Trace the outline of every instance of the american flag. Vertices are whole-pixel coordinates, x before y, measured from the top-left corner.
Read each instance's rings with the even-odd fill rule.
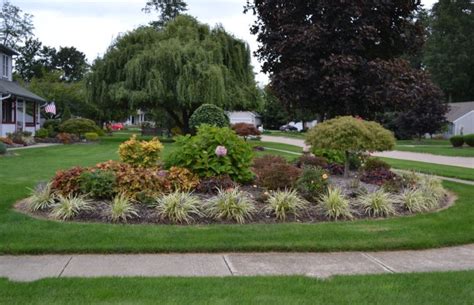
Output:
[[[56,107],[54,102],[49,104],[45,107],[45,112],[48,113],[50,113],[56,115]]]

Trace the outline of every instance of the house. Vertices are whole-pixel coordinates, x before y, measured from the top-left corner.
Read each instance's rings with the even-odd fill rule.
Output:
[[[149,122],[149,117],[145,111],[139,110],[135,113],[137,114],[130,115],[126,121],[125,120],[125,125],[130,126],[140,126],[144,123]]]
[[[449,123],[448,136],[459,135],[463,134],[464,135],[470,134],[474,134],[474,100],[469,102],[453,103],[449,104],[450,110],[446,116]]]
[[[231,124],[244,123],[251,124],[257,127],[261,126],[262,124],[261,116],[258,114],[253,112],[247,111],[234,111],[230,112],[227,112],[227,117],[228,115]]]
[[[22,87],[12,79],[12,62],[13,56],[19,55],[15,51],[1,44],[0,45],[0,115],[1,119],[0,124],[0,136],[4,137],[9,133],[20,131],[26,131],[30,132],[34,135],[36,131],[40,128],[40,107],[46,104],[46,100],[38,96]]]

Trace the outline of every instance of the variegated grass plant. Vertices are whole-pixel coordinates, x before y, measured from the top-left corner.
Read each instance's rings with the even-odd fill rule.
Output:
[[[265,211],[274,215],[280,220],[286,220],[289,215],[294,215],[295,217],[299,217],[300,213],[306,209],[308,205],[308,202],[301,198],[295,190],[287,190],[283,191],[276,191],[271,193],[267,201],[267,206],[265,209]]]

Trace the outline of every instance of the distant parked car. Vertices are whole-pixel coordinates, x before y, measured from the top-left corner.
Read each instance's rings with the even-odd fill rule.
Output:
[[[279,128],[281,132],[282,131],[288,132],[291,131],[298,131],[298,130],[295,126],[289,125],[284,125]]]
[[[115,131],[120,131],[124,129],[124,125],[121,123],[115,123],[111,125],[112,130]]]

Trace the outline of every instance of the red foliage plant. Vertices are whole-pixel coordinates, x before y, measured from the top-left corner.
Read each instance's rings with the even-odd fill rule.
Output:
[[[283,158],[276,156],[266,156],[255,159],[254,163],[253,170],[256,175],[256,181],[258,185],[273,190],[285,189],[293,187],[301,174],[301,170],[298,168],[290,164]]]
[[[247,139],[250,136],[258,136],[261,134],[259,130],[252,124],[242,123],[237,123],[232,126],[232,129],[240,136],[245,138],[243,139]]]
[[[66,196],[72,194],[76,194],[80,192],[80,180],[81,174],[85,172],[87,169],[80,167],[75,167],[68,170],[62,171],[58,171],[52,181],[52,189],[57,192],[61,194]]]

